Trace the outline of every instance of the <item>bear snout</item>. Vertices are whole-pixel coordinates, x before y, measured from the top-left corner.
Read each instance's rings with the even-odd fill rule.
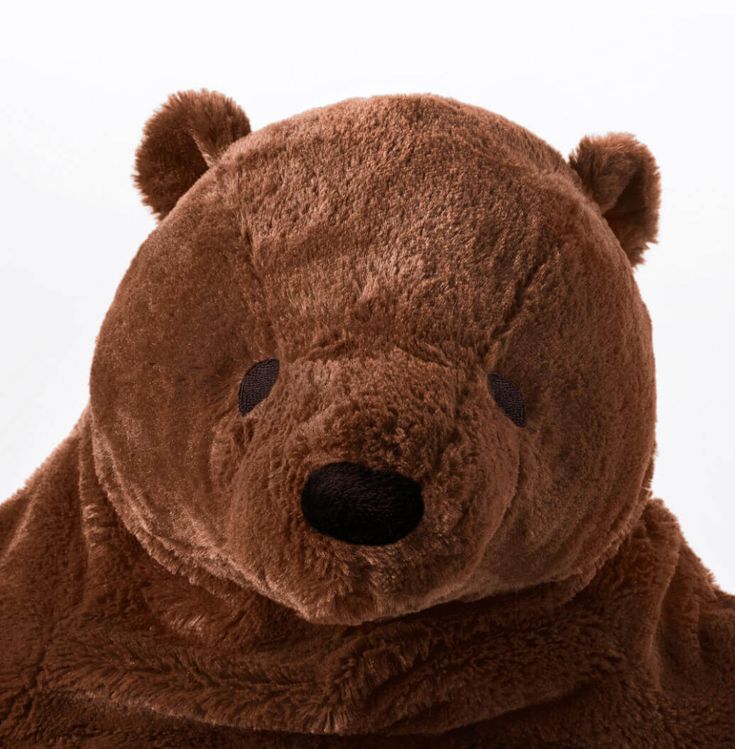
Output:
[[[302,490],[301,505],[303,516],[311,528],[324,535],[352,544],[379,546],[395,543],[413,531],[421,520],[424,510],[421,487],[415,480],[399,473],[374,469],[352,462],[337,462],[321,466],[310,474]]]

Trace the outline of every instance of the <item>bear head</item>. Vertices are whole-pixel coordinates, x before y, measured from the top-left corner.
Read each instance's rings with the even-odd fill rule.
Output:
[[[207,91],[176,95],[148,122],[137,157],[137,183],[160,222],[136,255],[117,293],[99,336],[91,376],[91,415],[96,471],[121,520],[158,562],[218,595],[261,594],[312,622],[350,625],[418,611],[434,605],[587,580],[630,529],[647,499],[654,449],[654,372],[649,320],[631,271],[656,231],[659,183],[655,164],[647,149],[627,134],[583,139],[568,162],[534,135],[497,115],[436,96],[393,96],[347,101],[251,132],[247,117],[230,99]]]

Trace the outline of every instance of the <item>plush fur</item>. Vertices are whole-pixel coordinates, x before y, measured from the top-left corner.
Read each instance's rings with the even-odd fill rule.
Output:
[[[655,390],[650,324],[631,272],[657,227],[658,173],[650,152],[627,135],[583,140],[569,164],[540,139],[495,114],[433,96],[405,96],[346,101],[248,134],[247,118],[228,100],[206,92],[176,96],[149,122],[138,156],[138,185],[162,220],[132,262],[101,329],[92,369],[90,404],[67,440],[0,512],[0,739],[12,747],[386,747],[726,747],[735,737],[735,599],[718,590],[662,504],[649,496],[654,452]],[[329,464],[357,465],[405,480],[424,507],[418,524],[393,544],[354,544],[315,530],[301,511],[306,484]],[[246,372],[269,358],[280,362],[248,398]],[[354,502],[376,498],[365,481]],[[379,501],[393,502],[398,479]]]
[[[136,171],[134,179],[146,203],[161,219],[172,209],[181,195],[197,181],[229,145],[250,132],[249,120],[240,107],[230,99],[215,92],[181,92],[171,96],[158,113],[146,123],[143,140],[136,154]]]
[[[659,174],[654,160],[649,150],[628,134],[610,134],[602,137],[584,137],[570,158],[570,164],[578,173],[588,194],[599,206],[602,213],[633,265],[640,263],[646,246],[656,236],[660,195]]]

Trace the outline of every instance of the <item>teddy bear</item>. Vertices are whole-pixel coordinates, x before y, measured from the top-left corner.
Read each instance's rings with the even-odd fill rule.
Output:
[[[147,122],[136,159],[136,182],[159,223],[134,257],[101,328],[91,370],[89,403],[70,435],[15,495],[0,508],[0,746],[24,748],[149,748],[464,749],[487,747],[723,747],[735,745],[735,599],[721,591],[685,541],[673,515],[650,493],[655,449],[655,382],[650,321],[632,273],[658,229],[659,173],[649,150],[627,133],[583,138],[568,160],[530,132],[489,111],[436,96],[413,95],[347,100],[254,131],[240,106],[217,92],[177,93]]]

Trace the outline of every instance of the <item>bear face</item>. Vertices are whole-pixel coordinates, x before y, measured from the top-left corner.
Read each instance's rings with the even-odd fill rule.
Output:
[[[249,133],[248,121],[228,99],[204,92],[175,98],[149,124],[139,155],[139,182],[147,201],[163,217],[132,263],[100,332],[91,376],[91,410],[97,471],[122,521],[160,563],[220,595],[262,594],[315,623],[352,624],[414,612],[449,600],[470,600],[550,583],[574,584],[589,577],[631,526],[644,504],[654,447],[654,375],[649,322],[630,269],[655,231],[658,182],[648,151],[624,135],[582,142],[570,165],[532,134],[494,114],[435,97],[383,97],[345,102]]]

